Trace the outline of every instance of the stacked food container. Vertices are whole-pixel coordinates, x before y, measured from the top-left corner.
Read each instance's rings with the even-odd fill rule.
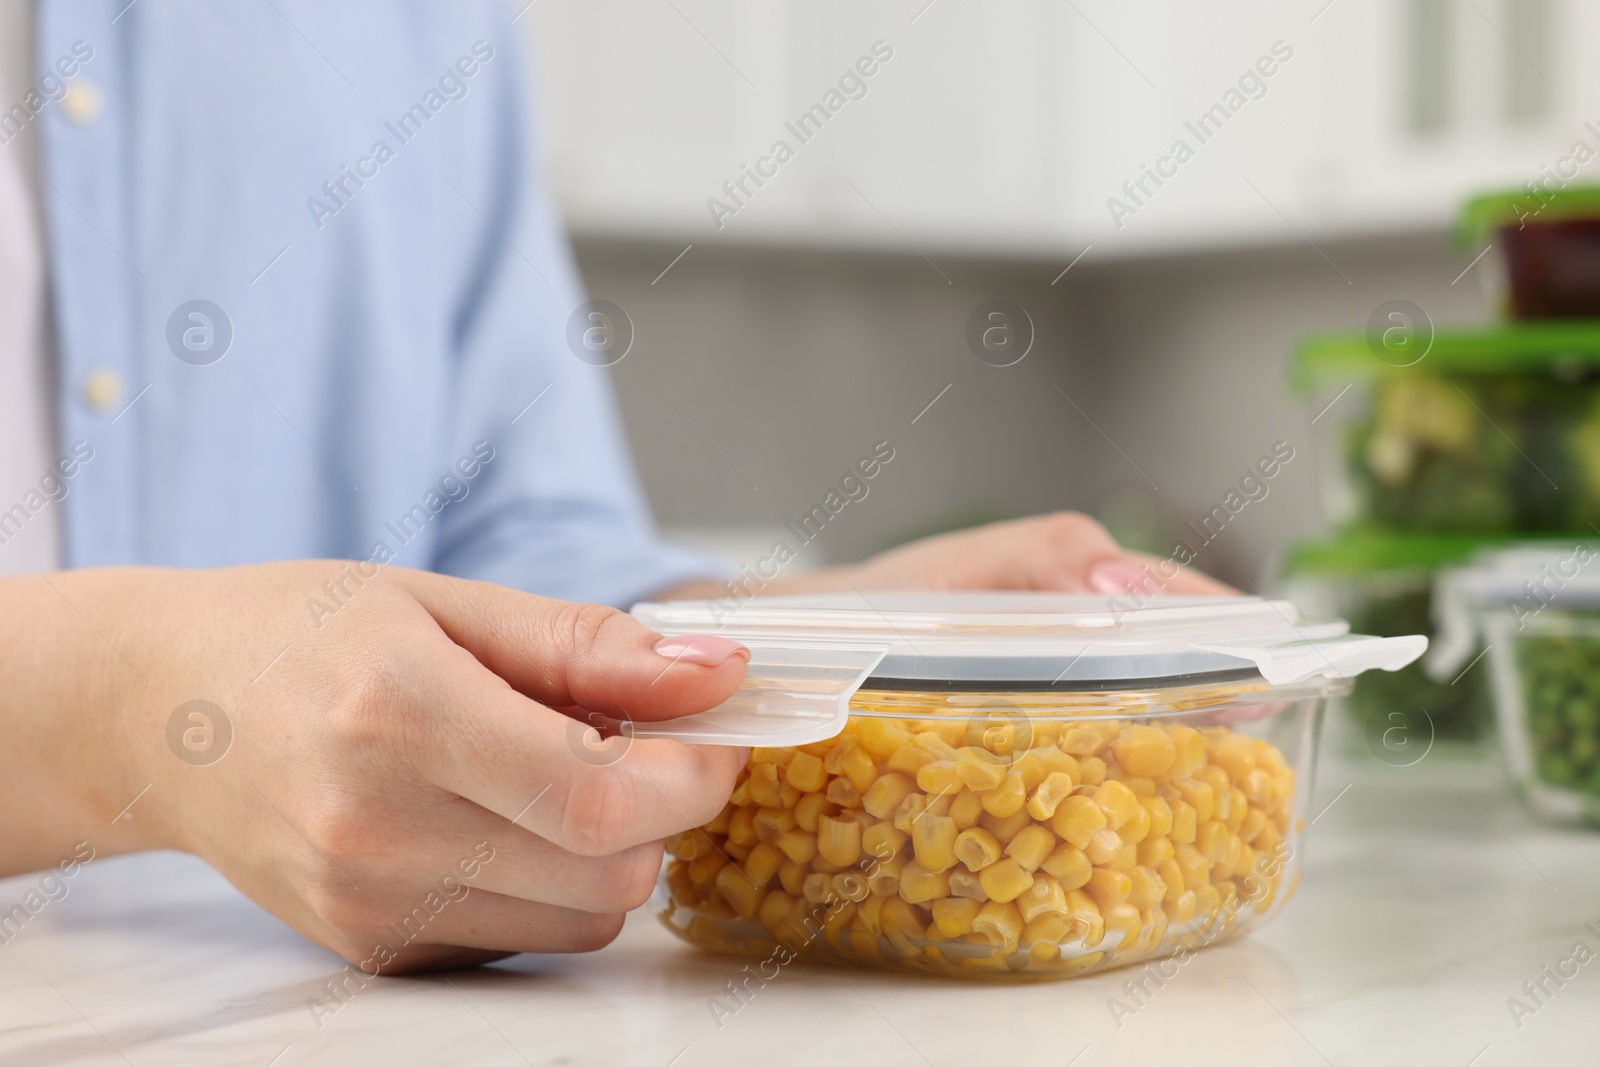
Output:
[[[1369,633],[1424,632],[1449,619],[1447,648],[1401,674],[1363,678],[1343,706],[1376,755],[1394,763],[1381,741],[1388,723],[1403,719],[1407,735],[1462,741],[1489,736],[1490,704],[1516,780],[1574,790],[1592,773],[1588,742],[1575,741],[1589,721],[1576,693],[1553,682],[1530,683],[1559,656],[1571,668],[1583,593],[1575,583],[1549,597],[1537,623],[1511,604],[1546,567],[1600,541],[1600,318],[1600,276],[1600,189],[1482,196],[1465,208],[1456,236],[1465,249],[1482,251],[1474,269],[1482,272],[1500,321],[1486,328],[1436,330],[1424,310],[1399,300],[1379,308],[1364,332],[1309,337],[1294,355],[1293,380],[1313,410],[1326,508],[1339,529],[1331,539],[1295,547],[1286,560],[1285,585],[1304,607],[1346,616]],[[1576,815],[1582,805],[1543,803],[1540,809]]]

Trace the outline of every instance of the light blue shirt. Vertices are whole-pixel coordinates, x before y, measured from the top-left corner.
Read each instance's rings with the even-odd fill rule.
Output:
[[[62,500],[66,565],[151,564],[202,567],[311,556],[374,559],[493,581],[557,597],[622,605],[687,579],[721,573],[718,563],[658,541],[628,458],[605,368],[575,356],[567,325],[583,299],[536,154],[525,63],[511,6],[486,0],[253,0],[38,0],[36,38],[41,158],[59,378],[58,443],[63,455],[91,447]],[[63,72],[89,87],[62,101]],[[98,407],[85,396],[89,382],[100,382]]]

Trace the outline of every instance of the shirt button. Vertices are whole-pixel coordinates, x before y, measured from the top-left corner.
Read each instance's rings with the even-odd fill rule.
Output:
[[[124,389],[123,377],[114,369],[102,367],[93,369],[83,380],[82,391],[84,400],[93,411],[105,412],[121,399]]]
[[[93,121],[100,112],[102,104],[101,94],[92,82],[80,79],[69,83],[59,104],[68,118],[75,123],[82,125]]]

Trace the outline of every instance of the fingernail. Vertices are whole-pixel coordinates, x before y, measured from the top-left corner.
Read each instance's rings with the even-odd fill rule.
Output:
[[[1090,587],[1103,595],[1116,596],[1135,594],[1150,595],[1157,591],[1153,577],[1137,566],[1123,560],[1109,560],[1098,564],[1089,571],[1087,578]]]
[[[735,641],[709,635],[681,635],[663,638],[654,645],[654,652],[675,661],[710,667],[718,666],[734,655],[741,656],[747,663],[750,658],[749,649]]]

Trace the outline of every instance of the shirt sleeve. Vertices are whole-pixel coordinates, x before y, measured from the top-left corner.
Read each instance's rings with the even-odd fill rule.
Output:
[[[513,35],[501,35],[494,48],[510,53],[483,68],[496,79],[480,88],[495,97],[467,142],[478,159],[463,161],[455,182],[457,200],[439,205],[441,216],[469,229],[476,250],[473,269],[460,282],[453,426],[460,455],[491,456],[466,483],[467,495],[445,511],[432,566],[440,572],[495,582],[556,598],[624,606],[689,580],[724,577],[729,569],[716,559],[661,540],[635,475],[610,385],[615,366],[600,365],[621,355],[622,321],[611,321],[610,351],[592,351],[569,337],[569,322],[578,316],[577,338],[594,323],[579,313],[584,295],[540,165],[526,65]]]

